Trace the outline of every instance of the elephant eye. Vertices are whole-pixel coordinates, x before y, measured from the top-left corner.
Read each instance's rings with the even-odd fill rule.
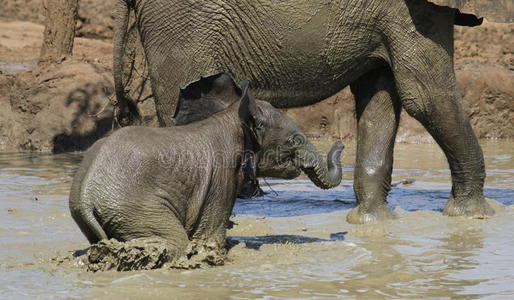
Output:
[[[296,133],[292,135],[289,140],[290,145],[294,147],[298,147],[304,144],[305,140],[305,138],[302,134],[298,134]]]
[[[262,130],[263,128],[263,123],[262,122],[258,122],[255,127],[257,131],[258,130]]]

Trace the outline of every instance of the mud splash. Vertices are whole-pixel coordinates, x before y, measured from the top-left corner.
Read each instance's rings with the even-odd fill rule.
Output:
[[[114,270],[119,271],[148,270],[160,268],[166,263],[172,259],[164,241],[156,240],[134,240],[123,243],[115,240],[103,240],[82,251],[77,251],[72,255],[62,258],[55,259],[61,264],[66,263],[82,267],[91,272]]]
[[[194,269],[213,266],[220,266],[224,264],[226,255],[226,250],[209,244],[202,245],[195,243],[191,243],[186,250],[184,254],[176,258],[174,254],[168,248],[164,240],[156,238],[143,238],[131,240],[126,242],[120,242],[114,239],[104,240],[92,245],[86,249],[76,251],[69,255],[57,257],[52,259],[56,264],[77,267],[90,272],[107,271],[134,271],[160,269]]]
[[[56,264],[52,257],[68,255],[89,245],[69,215],[67,201],[71,178],[81,158],[80,154],[49,155],[18,153],[0,153],[0,266],[0,292],[4,299],[65,299],[74,298],[97,299],[118,299],[149,298],[153,299],[302,298],[341,298],[508,299],[514,295],[513,257],[514,245],[514,141],[482,142],[487,169],[485,195],[491,199],[497,214],[491,218],[479,220],[462,217],[450,218],[442,216],[441,212],[450,192],[451,185],[446,161],[436,145],[410,145],[398,144],[395,150],[395,167],[393,182],[405,182],[392,189],[389,202],[399,216],[398,220],[370,225],[352,225],[345,222],[346,213],[355,203],[351,184],[354,145],[347,145],[348,154],[344,156],[344,179],[342,185],[333,190],[321,191],[306,180],[285,181],[269,180],[261,185],[269,193],[260,199],[241,199],[237,201],[232,220],[237,224],[227,233],[231,247],[222,266],[193,269],[162,268],[149,270],[118,272],[113,269],[103,272],[86,272],[87,265]],[[154,267],[160,257],[151,249]],[[330,147],[328,143],[318,146],[323,151]]]

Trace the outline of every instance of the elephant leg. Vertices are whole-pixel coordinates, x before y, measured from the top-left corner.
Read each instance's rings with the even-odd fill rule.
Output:
[[[211,215],[211,213],[204,213],[199,220],[199,224],[191,238],[191,240],[198,244],[212,244],[212,247],[222,249],[225,245],[226,231],[229,226],[229,221],[231,210],[226,209],[227,204],[221,204],[220,202],[219,207],[222,209],[218,209],[218,213]]]
[[[350,211],[346,218],[349,223],[366,223],[374,221],[393,218],[393,214],[388,207],[386,199],[391,186],[391,177],[393,161],[393,149],[398,126],[401,108],[394,84],[394,79],[389,68],[382,68],[369,72],[361,77],[350,86],[356,100],[357,134],[357,141],[356,162],[354,174],[354,190],[357,202],[357,206]]]
[[[443,211],[444,215],[455,216],[461,215],[474,216],[481,216],[495,214],[492,209],[485,200],[483,194],[483,188],[485,177],[484,159],[481,148],[471,126],[469,118],[462,106],[453,68],[453,10],[446,10],[442,8],[432,8],[438,10],[432,14],[413,14],[413,31],[396,31],[397,36],[390,43],[391,64],[402,106],[409,114],[420,122],[432,136],[445,153],[451,171],[452,185],[451,196]]]
[[[199,79],[195,75],[189,62],[190,58],[183,56],[180,51],[162,50],[162,52],[167,53],[166,57],[162,58],[161,51],[156,51],[155,49],[149,50],[145,48],[146,57],[148,58],[149,73],[152,84],[152,90],[154,97],[156,112],[160,127],[167,127],[175,125],[173,120],[179,99],[180,95],[181,83],[186,82],[191,82],[194,80],[187,80],[187,78]]]
[[[189,243],[190,242],[186,231],[181,222],[174,216],[169,218],[169,220],[162,219],[162,221],[167,223],[157,235],[166,240],[171,256],[174,259],[178,258],[185,253],[185,251]]]
[[[201,261],[210,265],[223,265],[225,261],[227,251],[226,247],[226,231],[230,224],[229,218],[232,210],[233,202],[233,197],[219,198],[219,202],[211,198],[206,200],[206,205],[199,219],[194,232],[191,237],[191,241],[187,255],[194,261]]]
[[[225,245],[226,232],[230,222],[230,217],[235,201],[234,201],[236,194],[236,186],[224,181],[225,181],[226,175],[218,174],[212,183],[212,186],[217,186],[219,190],[223,190],[226,194],[221,195],[216,192],[211,194],[206,197],[205,202],[206,203],[195,227],[195,229],[191,237],[191,240],[199,244],[211,244],[213,247],[222,249]]]
[[[173,85],[174,81],[169,81],[163,80],[163,77],[152,78],[152,83],[157,83],[152,85],[152,89],[155,96],[155,107],[158,120],[161,127],[167,127],[175,125],[172,118],[174,114],[176,105],[179,99],[180,89],[178,84],[174,84]]]
[[[117,235],[113,237],[123,240],[130,240],[140,238],[153,238],[157,237],[166,241],[167,247],[173,260],[174,259],[178,258],[184,254],[189,242],[189,239],[186,231],[180,220],[171,212],[165,209],[162,206],[147,208],[145,212],[143,213],[134,214],[131,218],[130,223],[127,222],[122,225],[117,225],[116,227]]]

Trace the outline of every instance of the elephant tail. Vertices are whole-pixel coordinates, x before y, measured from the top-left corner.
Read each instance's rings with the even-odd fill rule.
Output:
[[[97,243],[101,240],[108,239],[108,237],[96,218],[93,212],[93,209],[80,209],[76,211],[72,211],[72,216],[73,218],[79,226],[79,227],[90,243],[93,244]]]
[[[455,14],[455,19],[454,23],[455,25],[472,27],[481,25],[483,22],[483,18],[479,18],[476,16],[472,14],[461,13],[458,9]]]
[[[94,211],[94,204],[86,193],[84,193],[83,185],[87,182],[86,176],[87,177],[90,167],[102,146],[105,141],[105,137],[94,143],[90,148],[84,157],[83,161],[76,174],[70,189],[69,203],[69,207],[71,215],[83,233],[91,244],[94,244],[103,239],[108,239],[107,235],[96,218]]]
[[[114,104],[114,118],[119,126],[136,125],[141,124],[141,117],[136,105],[125,96],[125,85],[123,79],[123,59],[127,43],[128,27],[130,10],[129,3],[125,0],[117,0],[115,15],[115,21],[113,41],[113,66],[114,84],[116,100]]]

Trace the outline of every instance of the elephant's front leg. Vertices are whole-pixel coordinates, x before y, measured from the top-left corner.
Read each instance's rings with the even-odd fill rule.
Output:
[[[188,250],[188,256],[193,263],[206,263],[210,265],[223,265],[224,263],[227,251],[225,246],[226,232],[229,225],[229,220],[235,199],[235,187],[232,191],[228,189],[227,194],[231,196],[217,194],[208,196],[207,202],[199,219],[197,224],[196,229],[192,235]],[[223,190],[223,186],[219,186],[219,190]],[[227,180],[226,177],[222,177],[221,180]]]
[[[395,89],[393,76],[389,68],[381,68],[367,73],[351,85],[352,92],[356,100],[356,116],[358,125],[356,162],[354,174],[354,189],[356,197],[357,206],[350,211],[347,217],[347,222],[360,224],[380,220],[393,218],[393,214],[388,207],[386,198],[390,189],[393,158],[393,149],[398,126],[401,107]]]

